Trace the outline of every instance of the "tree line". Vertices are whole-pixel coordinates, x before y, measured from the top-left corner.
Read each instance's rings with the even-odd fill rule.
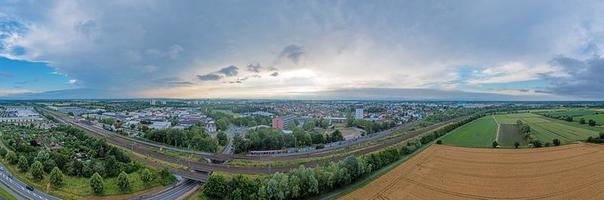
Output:
[[[217,138],[212,138],[209,134],[205,132],[204,128],[197,126],[193,126],[184,130],[176,129],[161,129],[149,131],[143,135],[145,138],[153,141],[177,147],[202,151],[207,152],[216,152],[218,148],[219,142]],[[225,136],[220,138],[222,142],[220,143],[226,144],[225,138],[226,134]]]
[[[275,150],[293,147],[303,147],[322,144],[344,140],[343,136],[339,130],[336,130],[329,133],[319,133],[312,131],[306,131],[301,128],[294,128],[291,134],[285,133],[279,129],[265,128],[250,129],[243,138],[239,135],[235,135],[233,139],[234,153],[240,153],[252,150]]]

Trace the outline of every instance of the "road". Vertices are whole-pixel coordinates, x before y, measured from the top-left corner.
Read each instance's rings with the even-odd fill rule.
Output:
[[[149,200],[172,200],[179,199],[192,190],[197,188],[200,184],[200,182],[192,180],[184,180],[183,182],[171,188],[152,195],[151,197],[146,197],[142,199]]]
[[[26,188],[27,184],[24,183],[16,178],[14,178],[10,172],[6,169],[4,165],[0,164],[0,180],[3,184],[9,188],[11,193],[18,194],[14,196],[19,199],[42,200],[56,200],[60,199],[50,195],[35,189],[31,191]]]

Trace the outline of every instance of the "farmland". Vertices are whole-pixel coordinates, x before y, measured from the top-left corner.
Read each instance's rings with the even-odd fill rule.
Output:
[[[461,146],[472,147],[490,147],[492,142],[495,140],[497,131],[497,125],[492,116],[485,116],[454,130],[450,133],[442,140],[443,144],[452,144]]]
[[[514,143],[518,142],[522,146],[526,146],[528,142],[524,138],[519,132],[516,126],[517,120],[531,127],[531,133],[535,139],[545,143],[550,143],[555,139],[559,139],[561,143],[566,144],[587,139],[590,136],[596,136],[599,132],[599,128],[585,126],[575,123],[551,119],[538,115],[530,113],[517,113],[515,114],[508,114],[489,116],[484,117],[451,132],[447,137],[443,139],[443,144],[448,144],[456,146],[473,147],[491,147],[495,138],[502,147],[513,147]]]
[[[546,148],[516,149],[496,149],[455,147],[444,145],[433,145],[427,149],[391,171],[361,188],[343,197],[343,199],[587,199],[604,199],[604,193],[600,192],[604,185],[604,174],[599,173],[604,166],[604,158],[600,154],[604,149],[603,145],[586,144],[582,143]]]
[[[554,118],[565,119],[563,118],[570,117],[571,120],[572,118],[572,122],[579,123],[582,118],[587,121],[594,120],[598,126],[604,126],[604,110],[600,109],[580,109],[574,108],[576,109],[564,109],[536,112],[539,114],[545,115]]]

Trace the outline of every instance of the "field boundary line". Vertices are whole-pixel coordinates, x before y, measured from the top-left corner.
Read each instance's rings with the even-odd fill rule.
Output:
[[[497,125],[497,129],[495,141],[498,143],[499,143],[499,141],[500,129],[501,125],[497,120],[493,114],[492,117],[493,119]]]

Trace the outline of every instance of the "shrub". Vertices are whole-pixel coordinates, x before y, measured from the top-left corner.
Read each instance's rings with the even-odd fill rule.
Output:
[[[130,184],[128,178],[128,174],[127,174],[123,171],[119,174],[117,182],[119,188],[122,192],[126,192],[130,190]]]
[[[559,146],[561,143],[559,139],[553,139],[552,143],[554,144],[552,145]]]
[[[161,184],[165,186],[168,185],[172,184],[176,182],[176,178],[167,168],[163,168],[160,172],[159,177],[160,175],[160,180]]]
[[[35,181],[39,181],[43,179],[44,178],[43,174],[44,176],[43,166],[41,162],[39,161],[35,161],[31,166],[31,174],[33,178]]]
[[[541,141],[539,140],[535,140],[532,142],[533,146],[533,147],[538,148],[542,147],[543,145]]]
[[[498,141],[493,141],[492,143],[492,147],[495,148],[496,148],[500,145],[496,142]]]
[[[518,149],[520,145],[520,143],[519,142],[515,142],[514,145],[515,148]]]
[[[101,176],[97,173],[94,173],[90,179],[90,185],[92,189],[95,194],[102,194],[104,190],[103,180]]]
[[[153,178],[153,174],[148,170],[150,169],[143,169],[141,172],[140,178],[142,182],[146,185],[147,185],[151,182]]]
[[[57,167],[54,167],[51,172],[50,175],[50,182],[53,186],[58,188],[62,186],[63,184],[63,174],[61,170]]]
[[[437,140],[436,143],[437,144],[442,144],[442,141],[441,140]]]
[[[27,158],[24,156],[20,156],[18,162],[18,168],[23,172],[24,172],[28,171],[29,167],[29,164]]]

